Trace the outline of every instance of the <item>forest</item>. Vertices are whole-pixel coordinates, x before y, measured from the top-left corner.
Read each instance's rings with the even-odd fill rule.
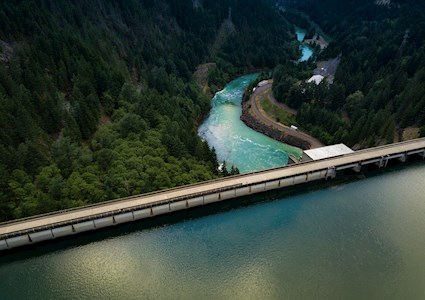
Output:
[[[212,61],[216,66],[210,73],[210,81],[217,86],[223,85],[228,79],[251,70],[269,69],[297,56],[297,45],[292,42],[291,27],[279,13],[265,1],[251,0],[206,0],[202,1],[180,0],[86,0],[76,1],[54,0],[12,0],[0,2],[0,221],[9,220],[57,210],[64,209],[225,176],[228,172],[219,172],[217,159],[213,150],[197,136],[196,128],[210,108],[210,97],[202,92],[192,75],[198,64]],[[224,22],[234,30],[227,32],[222,30]]]
[[[299,125],[327,144],[343,142],[355,149],[388,143],[402,139],[403,131],[407,128],[419,128],[420,136],[425,136],[425,7],[424,1],[404,0],[390,1],[389,5],[377,5],[375,1],[335,0],[306,0],[302,1],[284,1],[288,8],[285,13],[288,20],[300,20],[299,26],[308,26],[308,35],[315,35],[315,28],[298,12],[302,12],[322,28],[332,39],[329,47],[319,54],[318,61],[336,57],[341,53],[342,59],[336,73],[334,83],[329,85],[324,82],[318,85],[304,83],[314,67],[311,61],[298,68],[288,63],[279,66],[275,69],[273,90],[277,98],[298,110],[297,121]]]

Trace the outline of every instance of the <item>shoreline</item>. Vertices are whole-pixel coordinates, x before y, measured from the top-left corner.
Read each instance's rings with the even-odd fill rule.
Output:
[[[240,118],[246,125],[252,129],[269,137],[280,142],[305,150],[310,149],[310,143],[304,140],[298,138],[292,135],[286,134],[278,129],[273,127],[268,126],[256,119],[253,115],[248,112],[248,106],[245,101],[242,105],[242,114]]]
[[[247,101],[242,101],[242,113],[240,119],[249,127],[254,130],[278,141],[305,150],[325,146],[315,138],[305,133],[299,131],[295,131],[287,126],[272,120],[267,116],[263,115],[256,105],[255,98],[261,93],[267,93],[267,91],[271,92],[271,83],[261,87],[257,87],[256,91],[253,93]]]
[[[295,127],[295,130],[291,127],[276,121],[270,118],[257,103],[261,96],[260,93],[267,96],[271,102],[277,104],[277,102],[272,93],[272,80],[269,80],[269,83],[261,86],[256,86],[255,91],[252,92],[245,90],[242,100],[242,113],[240,117],[241,121],[250,128],[271,138],[280,142],[305,150],[326,146],[316,138],[304,132],[300,131]],[[318,33],[319,41],[315,41],[320,45],[321,50],[327,47],[328,43],[323,36]],[[296,111],[284,105],[283,109],[292,115],[296,115]],[[288,156],[288,164],[292,162],[297,163],[296,159],[292,158]],[[311,43],[306,43],[306,40],[300,43],[311,47]]]

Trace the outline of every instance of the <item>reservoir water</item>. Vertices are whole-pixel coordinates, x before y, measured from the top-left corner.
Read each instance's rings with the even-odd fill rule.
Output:
[[[425,164],[421,163],[386,172],[381,175],[320,190],[284,197],[277,195],[255,205],[227,209],[196,219],[197,212],[176,223],[168,222],[145,229],[142,222],[64,241],[11,255],[0,256],[0,299],[385,299],[425,299],[425,188],[424,184]]]
[[[243,94],[245,89],[250,83],[256,79],[257,74],[251,74],[240,77],[226,85],[224,89],[216,94],[212,101],[212,108],[207,118],[199,128],[199,135],[209,143],[210,147],[214,147],[219,161],[226,161],[228,167],[235,165],[243,173],[271,168],[279,166],[286,165],[288,161],[288,152],[298,158],[302,155],[302,150],[276,141],[266,136],[255,131],[244,124],[240,119],[242,111],[241,103]]]

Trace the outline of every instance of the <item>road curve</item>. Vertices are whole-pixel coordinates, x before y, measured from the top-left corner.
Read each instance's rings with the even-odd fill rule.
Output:
[[[255,118],[267,126],[276,128],[280,131],[288,135],[294,136],[311,144],[310,149],[315,148],[319,148],[325,146],[325,145],[315,138],[311,136],[306,133],[299,130],[296,131],[287,126],[275,121],[268,116],[261,107],[260,102],[262,96],[266,96],[273,104],[279,106],[287,111],[292,114],[296,114],[296,111],[290,108],[285,105],[280,105],[276,100],[273,95],[272,90],[272,82],[267,84],[256,88],[255,92],[253,92],[248,102],[251,108],[251,112]]]

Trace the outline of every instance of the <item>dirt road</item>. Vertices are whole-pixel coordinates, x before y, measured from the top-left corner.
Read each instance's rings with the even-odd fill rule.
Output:
[[[295,115],[296,111],[283,104],[277,102],[272,93],[271,86],[272,88],[272,82],[263,86],[257,88],[248,101],[251,109],[250,109],[249,113],[253,115],[259,121],[267,126],[276,128],[283,133],[287,135],[295,136],[295,137],[308,142],[310,144],[310,148],[317,148],[325,146],[319,140],[311,136],[306,133],[299,130],[296,131],[287,126],[275,121],[268,116],[261,107],[260,102],[263,96],[267,96],[270,101],[274,104],[284,109],[288,112]]]

